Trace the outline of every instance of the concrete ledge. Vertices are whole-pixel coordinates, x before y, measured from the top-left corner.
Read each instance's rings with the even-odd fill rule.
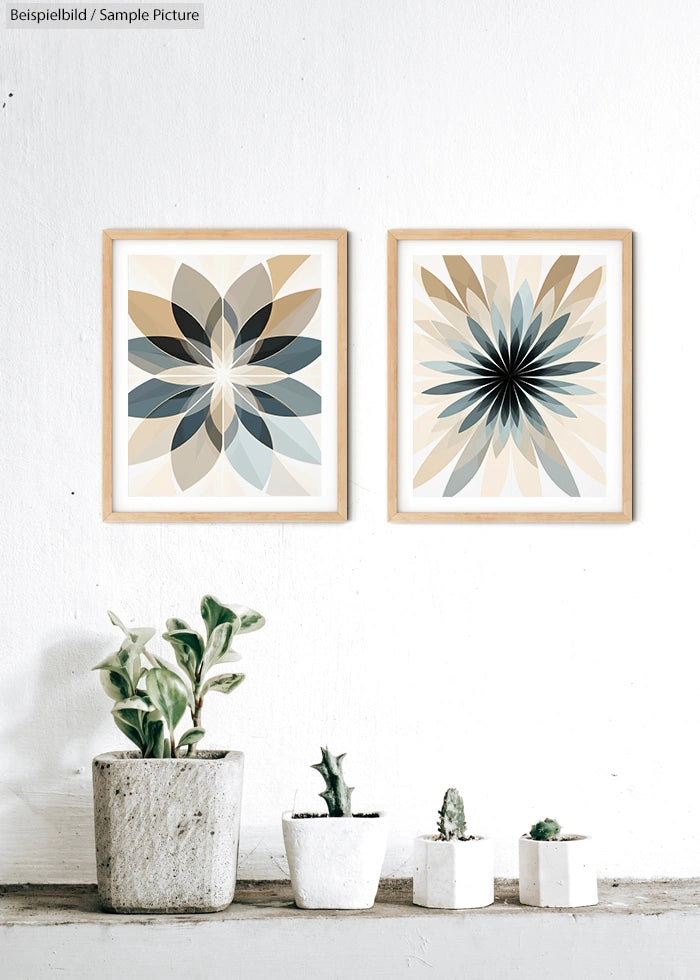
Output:
[[[75,980],[85,977],[113,980],[146,972],[155,980],[210,980],[218,977],[264,980],[299,977],[309,980],[416,977],[504,980],[591,980],[606,976],[628,980],[697,980],[700,975],[700,880],[601,882],[599,906],[571,911],[535,909],[519,905],[516,882],[497,882],[495,905],[484,909],[458,912],[426,909],[411,905],[411,881],[383,881],[373,910],[350,912],[298,910],[293,904],[289,882],[238,882],[235,902],[223,912],[204,915],[115,915],[100,911],[94,886],[0,886],[0,944],[6,976],[40,980],[56,972]]]

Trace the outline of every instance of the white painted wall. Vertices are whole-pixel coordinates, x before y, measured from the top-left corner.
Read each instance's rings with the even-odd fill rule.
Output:
[[[474,830],[497,837],[497,873],[516,873],[516,839],[537,817],[556,816],[568,830],[596,834],[603,874],[643,876],[700,875],[698,671],[695,638],[697,522],[693,360],[700,352],[697,306],[698,130],[697,42],[700,8],[687,2],[626,0],[349,0],[209,0],[204,31],[7,31],[0,34],[1,228],[0,320],[2,335],[0,420],[2,588],[2,759],[0,880],[92,881],[90,759],[122,744],[91,666],[113,647],[115,635],[103,611],[111,606],[130,622],[162,624],[167,615],[192,616],[204,591],[261,608],[270,625],[245,641],[246,685],[210,708],[211,741],[245,750],[247,760],[242,875],[275,877],[284,870],[279,813],[292,804],[311,806],[321,780],[310,768],[322,742],[346,752],[357,805],[387,807],[394,815],[394,841],[385,871],[406,875],[411,835],[430,830],[445,786],[462,787]],[[385,521],[385,230],[408,227],[632,227],[636,232],[636,522],[629,526],[389,526]],[[115,227],[347,227],[350,236],[351,516],[343,526],[105,526],[100,519],[100,230]]]

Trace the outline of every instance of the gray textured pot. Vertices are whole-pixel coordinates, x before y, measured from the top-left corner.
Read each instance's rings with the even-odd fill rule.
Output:
[[[134,752],[112,752],[93,759],[93,785],[98,891],[101,905],[107,910],[124,913],[149,912],[159,913],[210,912],[227,907],[233,898],[236,881],[244,758],[241,752],[200,752],[196,756],[174,759],[143,759]]]

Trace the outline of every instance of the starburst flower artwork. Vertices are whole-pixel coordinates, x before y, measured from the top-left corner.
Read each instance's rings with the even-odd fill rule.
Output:
[[[560,512],[566,515],[617,512],[610,503],[616,498],[621,510],[623,405],[623,309],[621,281],[622,258],[605,238],[599,243],[536,243],[505,242],[459,249],[448,241],[443,252],[421,250],[417,243],[406,253],[397,283],[406,287],[400,304],[403,316],[399,363],[411,367],[410,390],[405,372],[403,376],[404,406],[411,402],[412,438],[404,438],[404,466],[399,460],[399,479],[411,511],[434,507],[436,512],[504,515]]]
[[[261,520],[281,514],[330,510],[337,518],[339,433],[338,369],[342,367],[338,339],[340,278],[331,274],[341,267],[337,236],[328,242],[301,241],[298,248],[275,242],[210,243],[194,250],[186,240],[168,248],[136,248],[119,255],[119,294],[114,296],[114,386],[120,415],[115,412],[115,474],[121,495],[146,511],[262,514]]]

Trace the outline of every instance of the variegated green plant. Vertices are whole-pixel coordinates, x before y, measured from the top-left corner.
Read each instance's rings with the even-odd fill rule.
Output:
[[[109,613],[111,621],[123,631],[124,638],[118,651],[92,669],[99,670],[103,688],[115,703],[112,712],[117,727],[137,746],[144,758],[176,757],[184,747],[191,756],[195,745],[205,734],[201,721],[204,696],[211,691],[230,693],[244,680],[244,674],[227,673],[206,677],[212,669],[222,664],[238,661],[241,656],[230,647],[235,635],[258,630],[266,623],[262,615],[243,605],[224,605],[208,594],[201,601],[201,613],[206,629],[206,639],[181,619],[174,618],[167,620],[167,632],[162,635],[173,648],[178,667],[149,652],[146,646],[156,632],[148,627],[128,629],[114,613]],[[189,706],[192,726],[176,741],[175,730]]]

